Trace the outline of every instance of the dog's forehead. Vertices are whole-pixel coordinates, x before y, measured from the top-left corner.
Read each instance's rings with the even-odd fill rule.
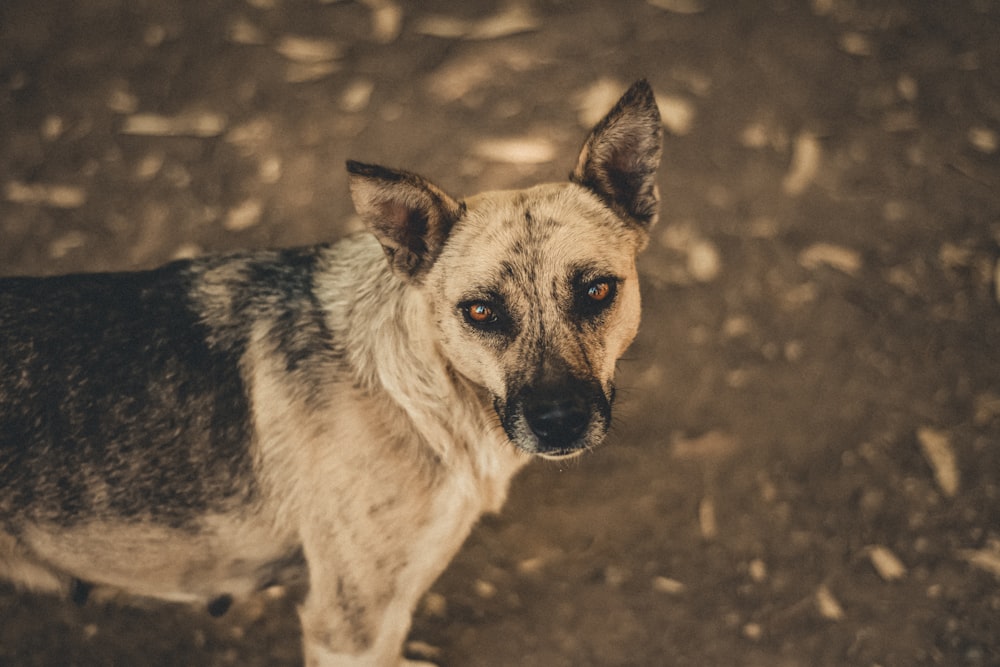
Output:
[[[468,199],[466,214],[453,231],[446,250],[455,266],[459,266],[470,275],[487,273],[499,267],[516,266],[534,271],[559,272],[581,264],[604,265],[610,270],[623,263],[630,263],[636,251],[638,241],[634,230],[587,190],[571,183],[542,185],[526,190],[506,192],[488,192]]]

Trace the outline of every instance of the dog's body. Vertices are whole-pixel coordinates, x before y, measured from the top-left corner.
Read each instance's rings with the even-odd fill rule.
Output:
[[[86,581],[165,599],[209,603],[249,593],[275,581],[288,566],[306,565],[310,590],[300,610],[308,665],[388,665],[398,661],[413,607],[459,548],[481,513],[501,508],[510,478],[535,454],[556,459],[594,447],[609,426],[615,364],[636,333],[640,308],[634,255],[644,246],[658,206],[655,178],[662,140],[659,118],[648,83],[635,84],[588,138],[569,182],[510,192],[486,193],[460,202],[413,174],[349,162],[354,203],[371,232],[311,248],[243,253],[174,263],[150,272],[0,279],[0,574],[33,589],[71,591]]]

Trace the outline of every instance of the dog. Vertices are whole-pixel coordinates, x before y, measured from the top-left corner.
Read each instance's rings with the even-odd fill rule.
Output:
[[[415,605],[450,561],[482,513],[500,510],[512,476],[532,458],[565,459],[600,445],[611,423],[616,363],[637,333],[641,308],[636,261],[658,216],[662,125],[650,84],[639,80],[588,135],[568,181],[456,199],[424,178],[409,172],[351,161],[347,163],[352,201],[367,230],[330,245],[228,254],[178,261],[150,271],[0,279],[0,575],[29,590],[58,591],[82,601],[92,584],[165,600],[202,604],[221,614],[231,600],[268,586],[289,569],[304,568],[309,587],[299,608],[305,663],[311,667],[410,664],[401,655]]]

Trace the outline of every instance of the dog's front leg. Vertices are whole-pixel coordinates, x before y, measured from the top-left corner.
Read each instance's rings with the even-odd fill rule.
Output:
[[[398,589],[398,567],[392,568],[385,565],[396,560],[386,554],[376,554],[363,549],[351,550],[354,555],[349,558],[330,558],[331,551],[320,549],[322,554],[310,554],[307,545],[306,554],[309,565],[310,591],[299,611],[303,632],[305,667],[383,667],[397,665],[430,665],[426,663],[405,661],[402,657],[402,647],[410,626],[412,610],[417,601]]]

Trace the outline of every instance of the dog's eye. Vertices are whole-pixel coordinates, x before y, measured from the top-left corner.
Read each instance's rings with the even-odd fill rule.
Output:
[[[611,283],[602,280],[594,283],[589,286],[587,290],[587,296],[593,301],[598,302],[605,301],[612,293]]]
[[[466,317],[472,322],[476,324],[488,324],[496,321],[497,317],[493,309],[487,304],[480,302],[474,302],[466,306],[465,311]]]
[[[509,321],[501,305],[489,301],[479,300],[473,300],[459,304],[459,310],[467,324],[477,330],[488,333],[499,333],[505,331],[509,326]]]
[[[595,317],[610,307],[615,299],[618,283],[617,279],[609,278],[599,278],[581,284],[577,289],[575,300],[577,312],[586,317]]]

